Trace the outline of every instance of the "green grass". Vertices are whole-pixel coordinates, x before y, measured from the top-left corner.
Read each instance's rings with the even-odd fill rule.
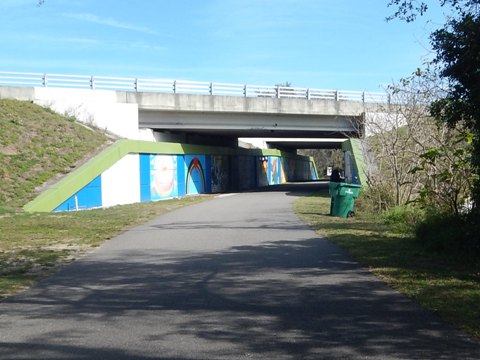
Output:
[[[15,211],[19,209],[27,202],[35,197],[39,186],[59,175],[68,173],[76,163],[84,159],[90,154],[108,142],[108,138],[103,134],[76,123],[74,119],[56,114],[49,110],[28,102],[12,100],[0,100],[0,179],[0,213]]]
[[[0,284],[0,297],[11,295],[30,286],[36,281],[52,273],[61,265],[69,262],[89,251],[103,242],[132,227],[145,222],[154,217],[184,206],[200,202],[210,198],[210,196],[198,196],[147,203],[135,204],[95,210],[76,212],[48,213],[29,214],[25,213],[14,213],[3,215],[0,219]]]
[[[180,207],[205,200],[207,196],[176,199],[153,203],[136,204],[81,212],[47,213],[28,214],[21,211],[22,206],[35,197],[43,185],[71,171],[78,163],[87,159],[110,140],[103,134],[77,123],[74,118],[62,116],[32,103],[12,100],[0,100],[0,203],[0,297],[8,296],[28,287],[36,281],[52,273],[61,265],[71,261],[105,241],[135,225],[143,223],[156,216]]]
[[[478,260],[444,256],[426,251],[403,227],[395,226],[375,218],[358,216],[352,219],[335,218],[328,215],[330,203],[328,194],[300,198],[294,203],[295,212],[317,232],[327,237],[344,249],[355,259],[388,284],[413,299],[425,308],[436,313],[470,335],[480,339],[480,268]]]
[[[179,207],[202,201],[209,197],[194,197],[79,212],[30,214],[21,212],[21,207],[36,195],[38,187],[47,181],[66,173],[108,141],[104,135],[81,126],[71,118],[67,118],[30,103],[10,100],[0,100],[0,239],[0,297],[8,296],[28,287],[33,283],[55,271],[59,266],[75,259],[96,246],[131,227]],[[439,257],[425,251],[400,227],[367,218],[344,219],[328,217],[330,199],[326,196],[303,197],[295,203],[296,212],[317,231],[327,236],[344,248],[356,259],[395,288],[411,297],[428,309],[434,311],[474,336],[480,338],[480,273],[478,263],[465,262],[461,259]]]

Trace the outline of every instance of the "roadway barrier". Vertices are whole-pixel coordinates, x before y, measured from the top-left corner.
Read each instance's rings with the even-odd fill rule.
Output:
[[[0,72],[0,85],[11,86],[53,87],[66,88],[75,88],[140,92],[155,92],[227,96],[232,96],[282,98],[300,98],[312,100],[355,101],[367,103],[388,103],[390,99],[387,93],[320,89],[283,86],[271,86],[195,81],[147,78],[119,77],[97,76],[39,73],[15,72]]]

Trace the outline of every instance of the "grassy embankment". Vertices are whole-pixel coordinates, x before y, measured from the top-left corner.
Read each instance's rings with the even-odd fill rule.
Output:
[[[55,214],[26,214],[21,211],[21,207],[35,196],[36,188],[48,180],[68,172],[77,164],[109,141],[105,136],[75,123],[73,119],[63,117],[29,103],[0,100],[0,172],[2,179],[0,183],[0,297],[11,294],[26,287],[55,270],[59,265],[69,261],[131,226],[144,222],[157,215],[191,203],[203,200],[203,198],[189,198],[87,211]],[[436,312],[472,335],[480,339],[480,270],[477,263],[460,258],[436,255],[428,252],[409,235],[391,224],[369,218],[341,219],[327,216],[330,198],[326,194],[322,196],[305,197],[296,202],[295,207],[300,216],[321,234],[325,235],[347,250],[352,256],[393,287],[413,298],[429,310]]]
[[[138,204],[80,212],[28,214],[21,211],[21,207],[35,196],[42,184],[66,173],[104,146],[108,144],[110,140],[100,132],[89,129],[75,122],[73,118],[63,117],[48,110],[27,102],[0,100],[0,298],[14,293],[29,286],[34,282],[52,272],[60,265],[66,263],[128,228],[146,221],[157,215],[167,212],[179,207],[204,200],[204,197],[177,199],[153,203]]]
[[[318,233],[327,237],[344,249],[355,259],[388,284],[413,299],[425,308],[438,314],[445,319],[480,340],[480,268],[478,259],[442,255],[429,252],[407,232],[403,224],[365,217],[346,219],[328,216],[330,203],[330,196],[326,193],[315,196],[303,197],[295,203],[295,211]]]

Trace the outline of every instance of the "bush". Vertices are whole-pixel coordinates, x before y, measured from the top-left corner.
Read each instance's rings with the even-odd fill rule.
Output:
[[[425,212],[421,209],[412,205],[404,205],[402,206],[396,206],[392,208],[388,209],[381,214],[381,219],[387,224],[395,226],[399,230],[403,232],[413,232],[420,222],[422,222],[425,217]]]
[[[480,255],[480,225],[472,215],[460,215],[440,213],[432,213],[422,222],[417,226],[415,231],[416,239],[422,243],[428,250],[449,255],[457,254],[462,255],[476,256]]]
[[[362,188],[360,195],[356,202],[356,208],[359,213],[379,214],[384,211],[394,206],[395,202],[393,194],[390,187],[379,184],[379,185],[367,187]]]
[[[368,217],[372,216],[376,218],[380,217],[383,222],[396,228],[399,232],[412,233],[417,225],[424,217],[424,211],[418,207],[411,205],[405,205],[395,206],[395,200],[391,188],[378,183],[375,187],[363,188],[355,205],[357,213]]]

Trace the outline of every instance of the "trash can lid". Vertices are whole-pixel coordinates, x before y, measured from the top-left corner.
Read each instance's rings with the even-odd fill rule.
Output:
[[[361,188],[362,186],[358,184],[348,183],[338,183],[339,185],[337,186],[342,187],[348,187],[357,188]]]

